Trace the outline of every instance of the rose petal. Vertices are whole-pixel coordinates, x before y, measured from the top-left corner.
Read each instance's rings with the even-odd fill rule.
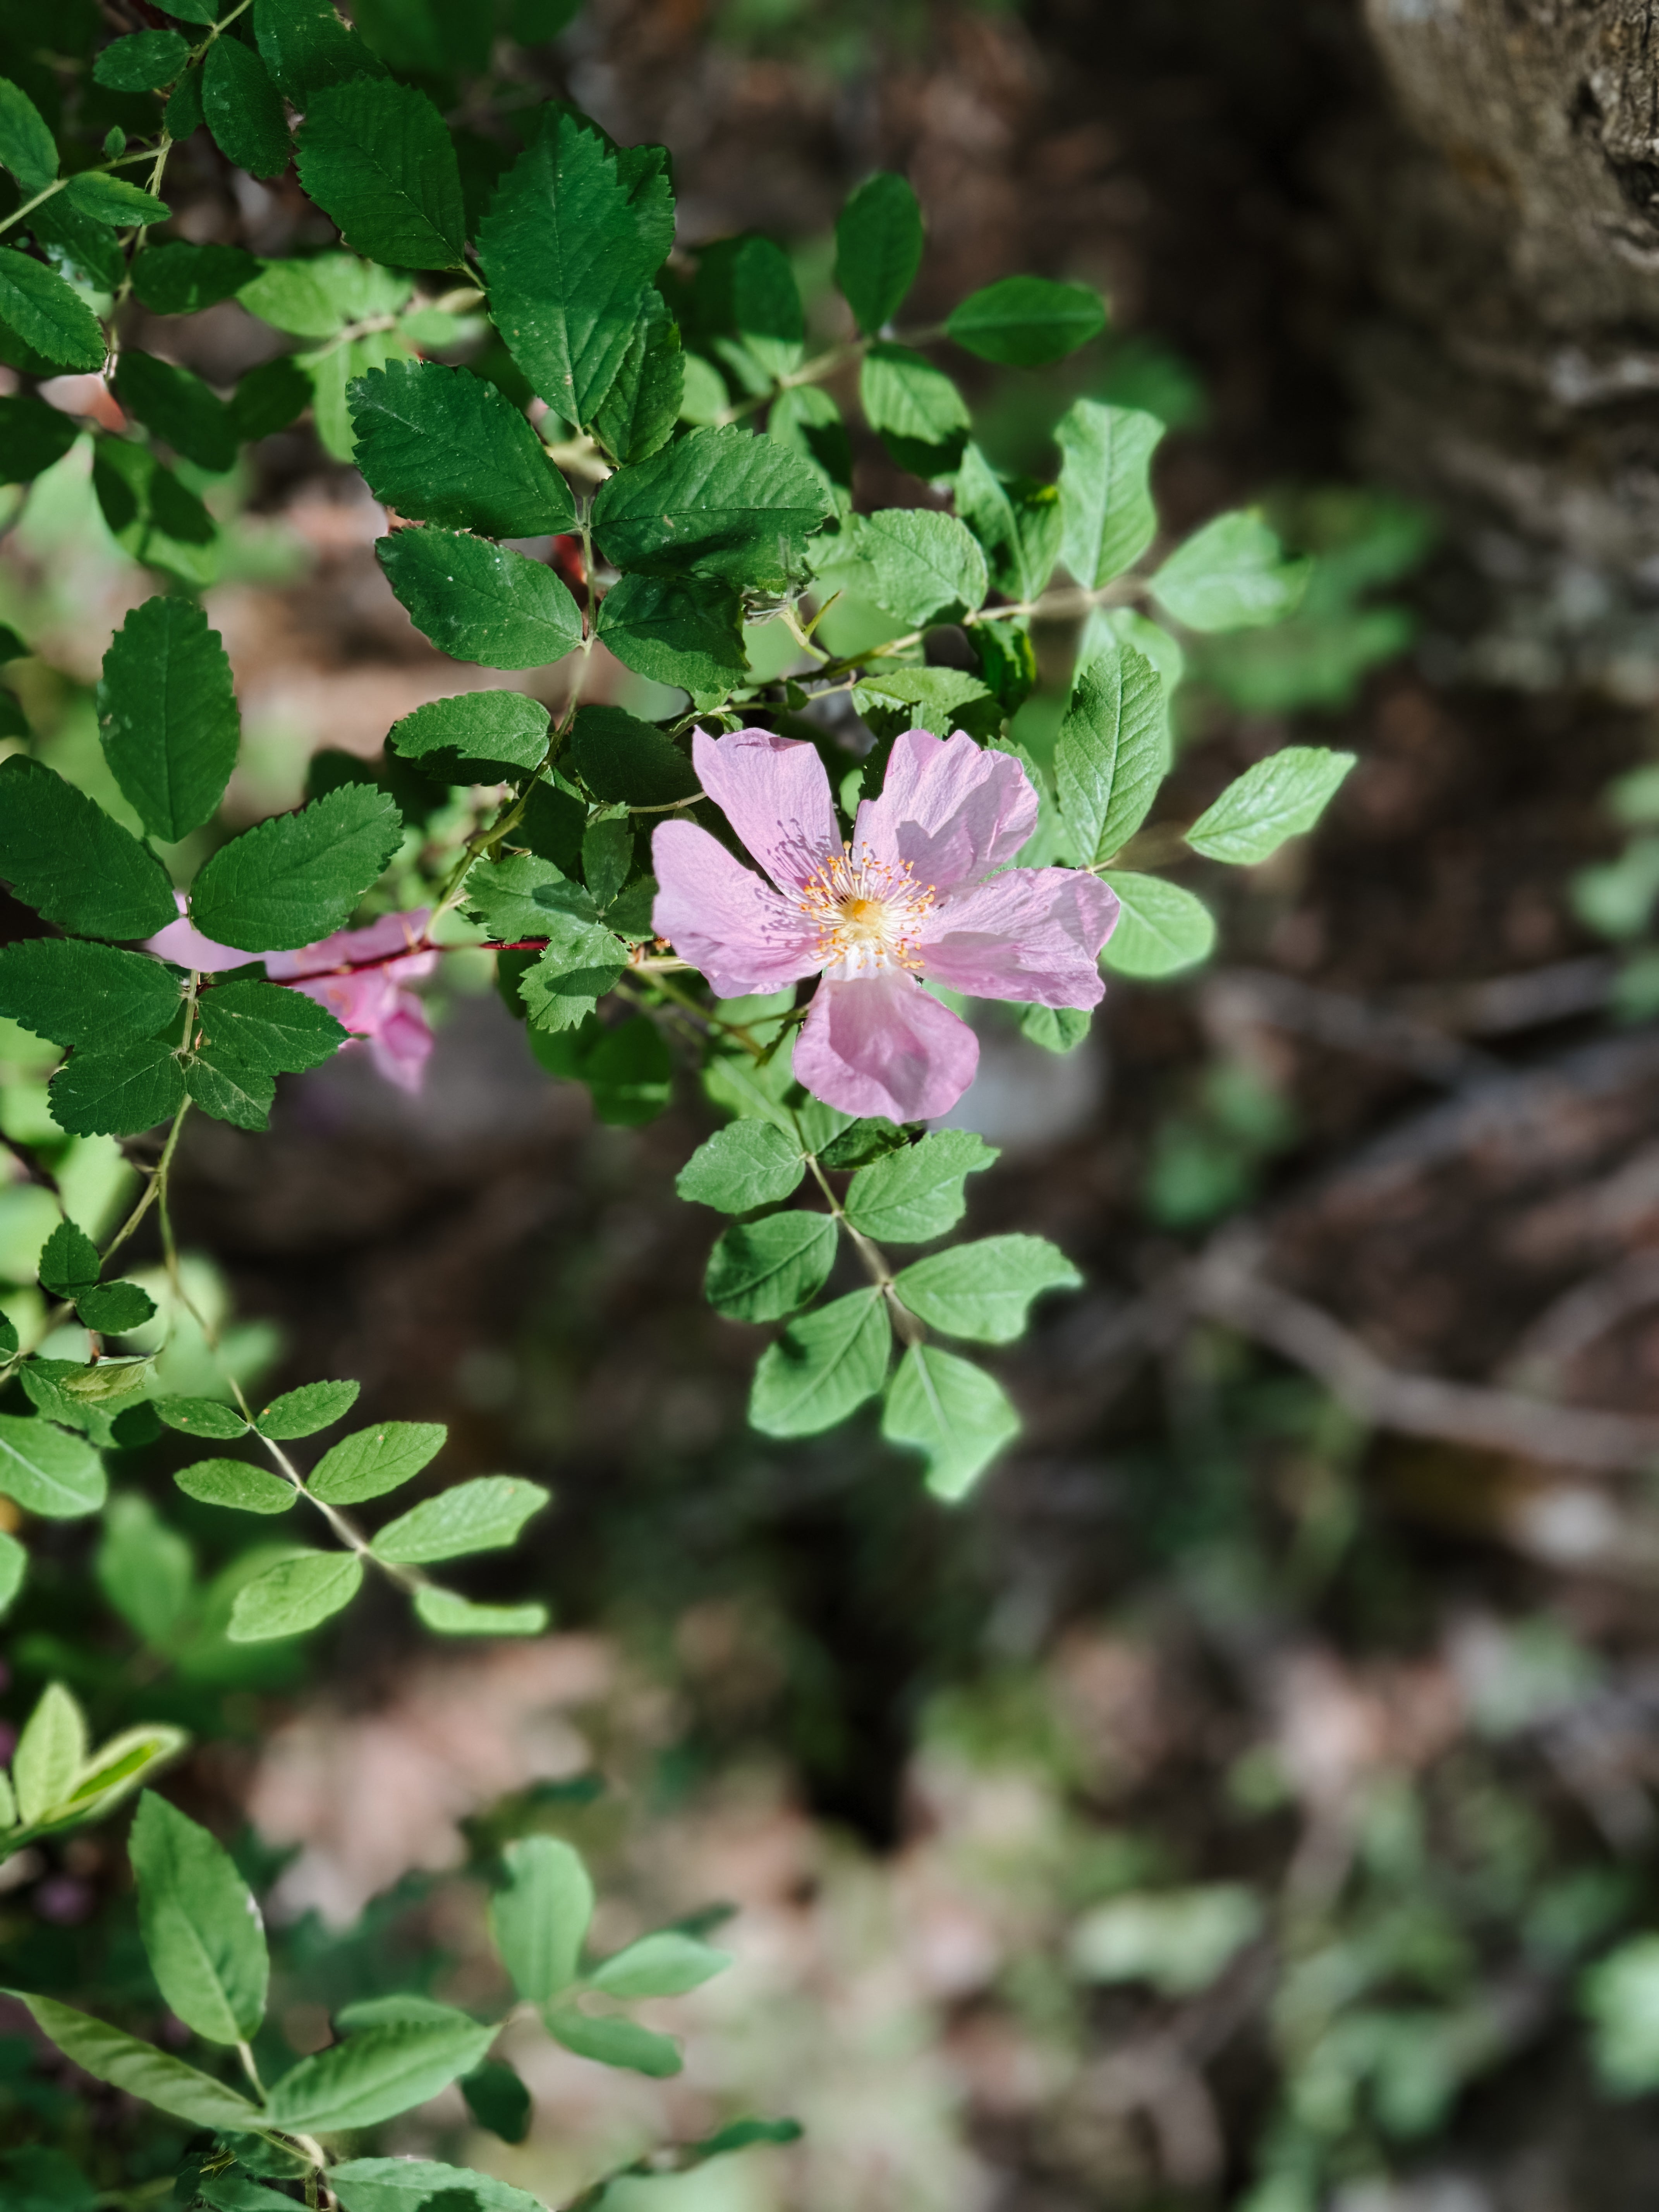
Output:
[[[354,1036],[374,1036],[392,1016],[402,994],[384,968],[369,969],[297,980],[287,986],[326,1008]]]
[[[982,748],[962,731],[945,742],[922,730],[912,730],[896,739],[880,797],[860,804],[854,842],[856,848],[890,865],[908,862],[918,882],[942,891],[977,879],[1016,856],[1036,827],[1039,801],[1018,761],[1010,755]]]
[[[684,820],[660,823],[653,836],[653,866],[659,886],[653,913],[653,929],[705,975],[720,996],[728,997],[775,990],[816,971],[820,965],[817,929],[758,875],[744,866],[704,830]]]
[[[370,1048],[377,1071],[387,1080],[413,1095],[422,1089],[426,1064],[434,1042],[422,1002],[409,992],[396,993],[397,1005],[370,1039]]]
[[[698,730],[693,738],[693,757],[703,790],[719,805],[746,848],[781,890],[804,885],[831,853],[839,852],[843,842],[823,765],[814,744],[749,727],[716,739]]]
[[[410,976],[430,973],[438,956],[433,949],[414,951],[408,949],[422,945],[430,910],[425,908],[386,915],[361,929],[339,931],[324,939],[296,950],[265,955],[266,972],[270,980],[284,981],[370,962],[385,962],[391,972]]]
[[[884,1115],[897,1121],[932,1118],[948,1110],[968,1088],[977,1066],[978,1043],[970,1027],[900,969],[843,981],[826,977],[819,985],[793,1053],[794,1075],[814,1096],[854,1115]]]
[[[969,995],[1064,1007],[1089,1008],[1099,1003],[1105,989],[1097,967],[1098,953],[1115,925],[1120,903],[1109,887],[1083,871],[1055,867],[1009,872],[946,896],[928,915],[919,932],[925,973]]]

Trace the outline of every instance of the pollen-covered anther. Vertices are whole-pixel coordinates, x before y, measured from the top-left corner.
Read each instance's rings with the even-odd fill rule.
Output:
[[[817,956],[826,969],[845,963],[860,973],[891,965],[918,971],[922,965],[919,931],[936,901],[935,887],[917,884],[910,863],[878,860],[866,846],[856,854],[849,842],[826,858],[801,889],[799,908],[818,930]]]

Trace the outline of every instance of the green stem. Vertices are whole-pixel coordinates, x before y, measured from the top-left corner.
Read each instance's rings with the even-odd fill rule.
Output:
[[[848,1235],[873,1285],[880,1291],[888,1306],[895,1333],[907,1346],[918,1346],[927,1340],[925,1325],[904,1306],[897,1293],[896,1279],[880,1249],[851,1223],[827,1178],[816,1154],[808,1150],[805,1154],[808,1168],[817,1182],[840,1228]]]
[[[0,234],[20,223],[36,208],[64,190],[71,179],[59,178],[27,201],[0,222]],[[144,148],[115,157],[87,171],[76,172],[76,175],[105,174],[121,167],[155,158],[156,149]],[[245,4],[251,4],[251,0],[245,0]]]

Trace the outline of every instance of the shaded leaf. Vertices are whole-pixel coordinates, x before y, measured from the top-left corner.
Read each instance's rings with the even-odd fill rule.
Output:
[[[105,654],[97,700],[102,748],[117,781],[149,831],[167,842],[175,842],[213,817],[235,765],[241,731],[229,664],[220,639],[200,609],[179,599],[153,598],[129,613]]]
[[[1097,293],[1087,287],[1032,276],[1010,276],[972,294],[955,308],[945,324],[948,336],[981,359],[1008,365],[1036,366],[1058,361],[1096,337],[1106,326],[1105,307]]]
[[[599,489],[592,509],[592,526],[602,551],[618,568],[686,574],[776,591],[805,578],[805,542],[827,518],[832,508],[817,474],[778,441],[732,425],[696,430],[640,464],[616,471]]]
[[[354,249],[379,262],[410,269],[446,269],[463,266],[465,222],[459,170],[451,136],[435,106],[423,92],[384,77],[360,76],[317,87],[307,98],[297,159],[299,179],[307,195],[331,216]]]
[[[994,1378],[968,1361],[926,1344],[908,1349],[890,1389],[882,1423],[882,1435],[890,1442],[914,1446],[924,1451],[928,1462],[927,1487],[936,1496],[952,1503],[964,1496],[1000,1451],[1019,1433],[1019,1416]]]
[[[860,331],[876,335],[897,311],[910,289],[921,264],[924,245],[922,218],[915,195],[903,177],[878,171],[852,193],[836,222],[834,281],[852,308]]]
[[[625,575],[605,594],[596,625],[600,640],[623,665],[653,681],[683,688],[696,696],[723,697],[749,668],[741,632],[741,602],[736,591],[721,585],[635,573]]]
[[[880,340],[867,350],[860,369],[860,400],[866,419],[899,465],[927,479],[950,474],[959,465],[971,422],[965,402],[951,379],[919,353],[893,343]]]
[[[587,789],[602,803],[621,803],[641,808],[664,807],[694,796],[699,788],[696,773],[685,752],[661,731],[616,707],[587,707],[577,711],[570,738],[570,757]]]
[[[226,1633],[231,1642],[254,1642],[307,1632],[345,1607],[360,1589],[363,1573],[362,1562],[354,1552],[305,1553],[276,1563],[244,1585],[237,1593]]]
[[[233,36],[218,37],[210,46],[200,70],[203,116],[216,145],[229,161],[258,179],[276,178],[287,167],[292,149],[282,100],[258,53]]]
[[[703,1288],[709,1304],[728,1318],[755,1322],[778,1321],[811,1302],[828,1279],[837,1251],[837,1227],[833,1215],[794,1210],[729,1227],[713,1248]]]
[[[763,1433],[781,1437],[812,1434],[834,1426],[879,1390],[884,1379],[890,1347],[890,1326],[884,1302],[879,1291],[860,1291],[796,1319],[765,1352],[757,1370],[749,1408],[750,1424]]]
[[[1041,1237],[1011,1233],[953,1246],[907,1267],[895,1279],[899,1297],[921,1320],[951,1335],[988,1343],[1012,1342],[1025,1330],[1031,1300],[1049,1289],[1079,1287],[1083,1278],[1061,1250]]]
[[[106,350],[104,333],[96,316],[80,295],[55,271],[12,247],[0,247],[0,324],[39,356],[64,369],[86,373],[102,369]]]
[[[575,519],[572,495],[526,419],[497,387],[465,369],[397,361],[351,383],[348,390],[358,465],[374,493],[404,518],[428,520],[498,538],[530,537],[573,529]]]
[[[155,960],[96,942],[33,937],[0,947],[0,1013],[40,1036],[65,1047],[96,1042],[149,1037],[166,1026],[179,1012],[180,990],[176,978]]]

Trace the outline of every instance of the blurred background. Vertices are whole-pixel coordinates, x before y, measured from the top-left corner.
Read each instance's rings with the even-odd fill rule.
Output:
[[[760,1333],[714,1317],[697,1294],[714,1223],[672,1189],[710,1113],[690,1094],[646,1127],[608,1126],[537,1066],[483,964],[453,958],[428,1001],[439,1041],[418,1100],[354,1053],[285,1088],[268,1139],[193,1123],[177,1186],[193,1279],[250,1382],[359,1376],[365,1413],[448,1421],[445,1477],[509,1469],[551,1483],[556,1503],[477,1595],[548,1597],[556,1632],[530,1644],[439,1650],[380,1593],[304,1648],[227,1646],[220,1517],[172,1490],[173,1443],[116,1455],[97,1609],[77,1593],[86,1527],[53,1523],[11,1629],[3,1710],[15,1719],[55,1674],[112,1723],[138,1710],[221,1739],[176,1784],[274,1893],[279,2035],[297,2052],[327,2041],[329,2008],[410,1980],[462,2003],[493,1996],[480,1871],[501,1834],[538,1824],[592,1854],[605,1945],[713,1903],[736,1970],[650,2014],[687,2039],[684,2075],[652,2083],[526,2040],[530,2131],[508,2143],[451,2092],[397,2136],[565,2203],[607,2169],[746,2112],[799,2119],[801,2142],[610,2187],[611,2212],[1028,2212],[1243,2205],[1264,2212],[1636,2212],[1659,2188],[1659,1227],[1658,644],[1652,548],[1654,165],[1614,144],[1627,47],[1587,64],[1571,131],[1516,155],[1555,13],[1350,0],[592,0],[525,77],[674,155],[684,243],[758,227],[789,244],[822,336],[836,335],[830,231],[846,191],[876,166],[908,175],[931,224],[918,314],[1024,268],[1098,284],[1113,307],[1108,334],[1052,372],[975,370],[975,419],[1000,465],[1052,473],[1051,425],[1078,392],[1153,410],[1170,424],[1156,482],[1170,533],[1255,500],[1321,565],[1291,624],[1206,643],[1188,665],[1169,815],[1188,820],[1239,769],[1290,739],[1352,747],[1360,762],[1322,830],[1247,875],[1188,864],[1224,924],[1216,963],[1162,987],[1116,981],[1085,1047],[1051,1056],[986,1012],[981,1077],[956,1116],[1002,1148],[970,1193],[970,1228],[1050,1236],[1088,1277],[1002,1365],[1026,1431],[967,1505],[942,1509],[867,1419],[805,1445],[767,1443],[742,1418]],[[372,557],[384,514],[307,428],[275,435],[208,496],[227,527],[206,605],[234,659],[248,737],[233,815],[295,804],[320,752],[373,758],[391,721],[456,682],[392,599]],[[99,789],[93,684],[112,628],[153,586],[106,534],[76,448],[0,541],[0,611],[40,653],[5,672],[54,759]],[[128,2004],[144,1981],[118,1844],[100,1831],[9,1863],[0,1917],[15,1980]],[[179,2142],[112,2094],[45,2076],[0,2018],[0,2139],[70,2148],[88,2170],[170,2175]],[[58,1137],[29,1037],[0,1035],[0,1127],[43,1154],[88,1227],[119,1205],[127,1173],[112,1141]],[[292,185],[230,181],[201,138],[179,162],[184,235],[285,250],[317,221]],[[0,1155],[0,1305],[19,1312],[52,1202]],[[223,383],[282,342],[232,303],[190,323],[191,366]],[[1569,202],[1613,276],[1568,298],[1549,258]],[[1053,738],[1073,638],[1055,630],[1019,735]],[[1508,103],[1452,96],[1503,16]],[[858,451],[861,506],[921,498],[872,441]],[[1623,193],[1620,233],[1560,182],[1581,155]],[[364,3],[368,35],[443,38],[447,15]],[[208,1383],[188,1321],[167,1358],[172,1389]],[[614,670],[611,696],[658,712],[650,688]]]

